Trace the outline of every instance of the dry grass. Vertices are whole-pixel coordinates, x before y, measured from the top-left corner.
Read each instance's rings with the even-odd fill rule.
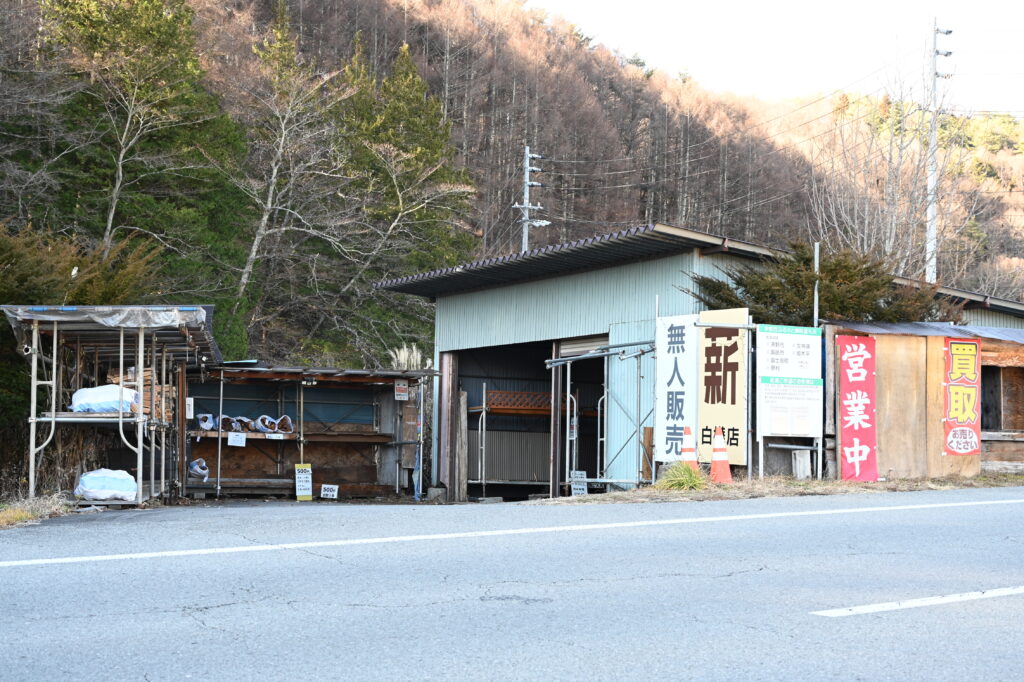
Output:
[[[21,499],[0,503],[0,529],[16,526],[46,518],[63,515],[68,512],[71,508],[66,496],[59,494],[36,497],[32,499]]]
[[[674,490],[648,486],[635,490],[531,501],[524,504],[580,504],[669,502],[727,500],[773,497],[852,494],[969,488],[1024,486],[1024,474],[984,474],[972,478],[908,479],[869,483],[849,481],[818,480],[797,480],[786,477],[767,477],[762,480],[737,479],[733,484],[719,484],[709,483],[706,488],[699,490]]]

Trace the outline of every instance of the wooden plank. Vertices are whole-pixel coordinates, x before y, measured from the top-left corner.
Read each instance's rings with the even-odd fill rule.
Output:
[[[653,459],[654,428],[651,427],[644,427],[642,431],[642,446],[643,450],[642,465],[642,479],[648,480],[652,480],[652,472],[651,463]]]
[[[923,337],[888,335],[874,336],[876,343],[876,388],[878,451],[878,474],[885,478],[920,478],[928,475],[927,458],[927,424],[926,343]]]
[[[456,440],[454,451],[453,474],[452,484],[449,488],[449,502],[464,502],[468,500],[468,415],[467,411],[468,401],[467,393],[461,390],[458,395],[457,423],[455,436]]]
[[[982,446],[982,461],[995,461],[1024,462],[1024,442],[1014,441],[983,441]]]

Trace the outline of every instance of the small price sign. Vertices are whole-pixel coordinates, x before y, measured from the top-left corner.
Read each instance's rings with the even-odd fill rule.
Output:
[[[320,497],[323,499],[337,499],[338,495],[339,485],[324,484],[321,486],[321,490]]]
[[[586,471],[570,471],[570,484],[572,496],[589,495],[588,485],[586,479],[587,476]]]
[[[313,497],[312,467],[310,463],[300,464],[296,463],[295,468],[296,498],[300,501],[311,501]]]
[[[231,446],[242,447],[246,446],[246,433],[242,432],[229,432],[227,436],[227,445]]]

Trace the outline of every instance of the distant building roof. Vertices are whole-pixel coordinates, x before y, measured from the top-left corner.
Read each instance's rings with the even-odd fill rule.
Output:
[[[439,295],[492,287],[618,265],[676,254],[697,248],[730,253],[753,259],[773,258],[778,252],[768,248],[688,229],[661,224],[636,227],[560,244],[537,248],[521,253],[492,258],[377,283],[376,288],[433,298]]]
[[[705,253],[721,252],[756,260],[778,258],[784,251],[689,229],[657,223],[530,250],[526,252],[480,260],[443,269],[377,282],[375,288],[432,298],[442,295],[495,287],[658,258],[697,249]],[[1024,318],[1024,304],[951,287],[939,287],[937,293],[972,308],[985,308]],[[909,286],[930,286],[913,279],[894,276],[894,283]]]
[[[827,321],[828,324],[847,330],[876,335],[940,336],[990,339],[1024,344],[1024,329],[1015,329],[966,325],[955,325],[949,322],[898,322],[894,323]]]

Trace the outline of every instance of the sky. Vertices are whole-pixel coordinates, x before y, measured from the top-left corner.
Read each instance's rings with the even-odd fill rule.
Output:
[[[649,65],[672,74],[686,72],[705,89],[776,100],[826,94],[838,90],[861,93],[910,87],[922,94],[934,22],[954,33],[939,36],[939,49],[953,51],[952,57],[938,57],[938,71],[953,74],[953,78],[939,81],[939,96],[946,109],[966,112],[1001,111],[1024,117],[1024,0],[862,0],[854,4],[832,0],[700,0],[695,2],[655,0],[527,0],[527,5],[562,16],[597,41],[628,56],[639,54]]]

